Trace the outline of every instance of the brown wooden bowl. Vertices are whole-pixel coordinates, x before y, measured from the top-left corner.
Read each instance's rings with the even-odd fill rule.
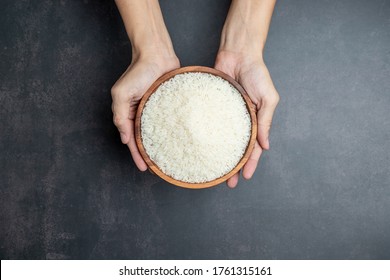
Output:
[[[140,102],[137,110],[135,122],[135,133],[136,143],[142,157],[148,166],[150,171],[151,171],[166,181],[177,186],[194,189],[208,188],[219,184],[225,181],[231,177],[241,169],[247,161],[254,147],[257,133],[257,122],[254,103],[253,104],[243,88],[230,76],[222,72],[212,68],[200,66],[188,66],[171,71],[158,78],[146,92]],[[219,178],[203,183],[190,183],[177,180],[163,173],[159,168],[150,158],[146,152],[142,142],[141,133],[141,116],[145,105],[150,96],[153,94],[162,83],[170,79],[177,74],[187,73],[188,72],[202,72],[212,74],[220,77],[227,81],[231,84],[240,92],[244,99],[251,119],[251,134],[247,148],[243,156],[237,165],[230,172]]]

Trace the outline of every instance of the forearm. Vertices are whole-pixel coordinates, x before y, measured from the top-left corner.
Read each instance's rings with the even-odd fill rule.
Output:
[[[132,45],[133,57],[136,57],[144,55],[154,55],[156,52],[167,57],[175,56],[171,40],[164,22],[158,0],[115,0],[116,4],[122,17],[126,30]]]
[[[225,51],[239,53],[243,53],[261,57],[262,59],[262,54],[266,40],[271,19],[276,0],[233,0],[223,29],[221,38],[220,51]]]

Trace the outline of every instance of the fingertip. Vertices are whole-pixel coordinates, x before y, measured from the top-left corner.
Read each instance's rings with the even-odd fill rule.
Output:
[[[268,139],[262,142],[264,143],[261,143],[261,148],[264,150],[269,150],[270,148],[269,140]]]
[[[230,180],[227,181],[227,186],[232,189],[236,187],[237,183],[234,183]]]
[[[139,166],[137,166],[141,172],[144,172],[148,170],[148,168],[146,164]]]
[[[237,186],[239,178],[239,173],[234,174],[231,178],[230,177],[227,181],[227,183],[226,181],[228,187],[231,188],[235,188]]]
[[[148,168],[147,164],[146,163],[139,152],[136,148],[136,146],[133,150],[131,146],[132,143],[130,142],[128,145],[128,147],[129,149],[134,162],[139,170],[143,172],[147,170]]]
[[[144,172],[148,170],[148,167],[144,160],[140,157],[142,156],[136,157],[138,156],[134,157],[133,157],[137,167],[140,171]]]
[[[255,145],[253,150],[248,160],[245,164],[243,168],[243,177],[247,180],[251,179],[253,175],[254,174],[260,159],[262,152],[262,148],[259,142],[255,142]]]
[[[250,180],[252,178],[253,174],[252,172],[247,172],[249,171],[245,170],[243,172],[243,178],[247,180]]]
[[[121,132],[120,135],[121,141],[123,144],[127,144],[129,140],[128,139],[127,135],[126,134]]]
[[[244,179],[249,180],[251,179],[255,171],[258,163],[251,159],[250,158],[245,166],[244,165],[243,172],[243,177]]]
[[[261,148],[265,150],[269,150],[270,146],[269,141],[269,129],[268,129],[264,127],[260,126],[258,130],[258,133],[257,138],[259,145],[260,143]]]

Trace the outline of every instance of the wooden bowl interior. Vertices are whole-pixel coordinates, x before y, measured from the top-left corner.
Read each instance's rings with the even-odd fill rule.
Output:
[[[212,68],[200,66],[190,66],[177,69],[174,70],[165,74],[155,81],[145,94],[141,100],[137,110],[135,122],[135,133],[136,143],[142,157],[145,161],[151,171],[169,183],[185,188],[198,189],[211,187],[226,181],[241,169],[247,161],[253,149],[256,140],[257,128],[257,122],[255,108],[249,97],[244,90],[233,78],[222,72]],[[142,142],[141,131],[141,118],[142,112],[146,103],[149,98],[157,89],[162,83],[170,79],[177,74],[187,73],[188,72],[200,72],[212,74],[220,77],[226,80],[236,88],[240,92],[244,99],[251,119],[251,133],[248,145],[243,156],[237,165],[230,172],[219,178],[203,183],[190,183],[177,180],[163,173],[159,168],[150,158],[146,152]]]

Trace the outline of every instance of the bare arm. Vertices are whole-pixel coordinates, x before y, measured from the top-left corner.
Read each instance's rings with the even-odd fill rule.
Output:
[[[266,42],[270,23],[276,0],[233,0],[225,23],[221,37],[220,51],[229,51],[246,55],[261,56]]]
[[[157,50],[159,55],[163,55],[167,57],[171,57],[175,55],[169,34],[166,28],[161,11],[158,0],[115,0],[116,4],[122,17],[127,33],[132,44],[132,48],[133,56],[146,55],[155,55]]]

